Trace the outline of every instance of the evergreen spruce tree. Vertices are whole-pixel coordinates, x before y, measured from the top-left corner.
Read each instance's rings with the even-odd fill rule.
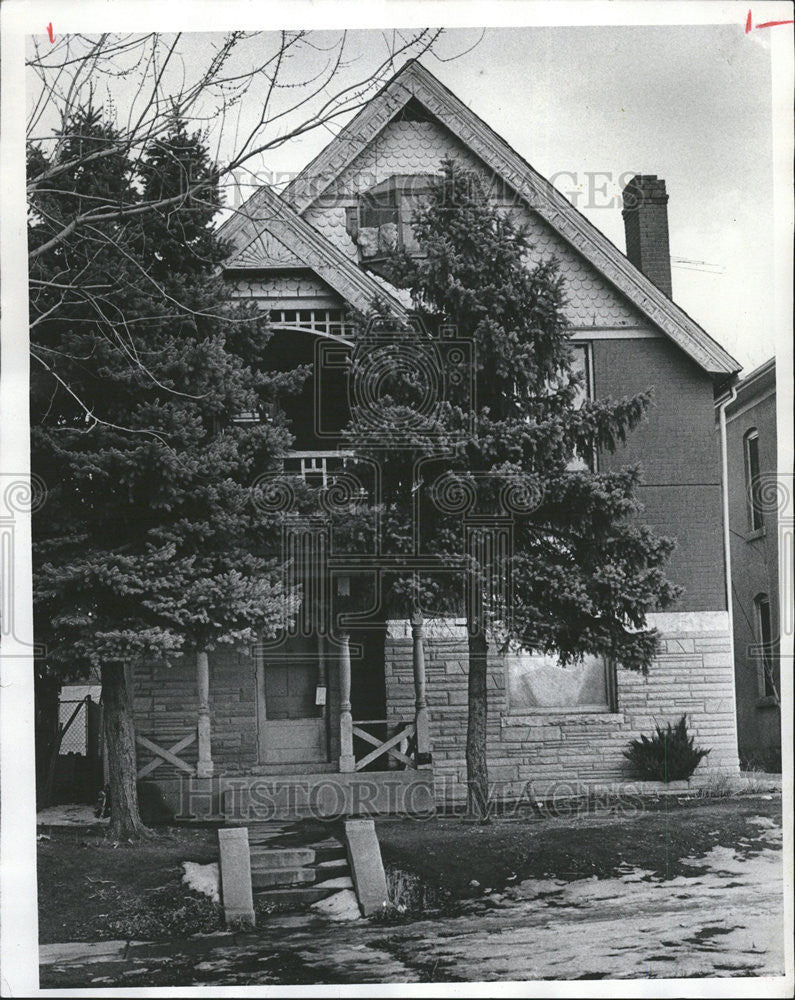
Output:
[[[255,305],[234,302],[217,269],[227,252],[211,227],[221,201],[214,169],[201,138],[176,121],[136,157],[111,153],[84,167],[80,151],[114,147],[116,132],[99,110],[87,108],[64,124],[55,159],[79,164],[52,180],[58,191],[40,190],[31,206],[30,246],[42,245],[55,212],[64,225],[100,195],[126,206],[185,190],[185,199],[164,213],[82,225],[80,233],[39,254],[31,273],[31,423],[33,471],[47,484],[48,501],[34,517],[34,610],[37,641],[45,645],[47,670],[75,676],[92,667],[101,671],[114,836],[127,839],[145,834],[137,805],[135,743],[128,668],[147,659],[166,665],[182,655],[201,655],[223,643],[245,643],[277,631],[295,596],[283,592],[274,524],[258,510],[252,485],[260,473],[277,465],[291,439],[278,405],[281,395],[298,387],[304,372],[270,373],[267,368],[268,323]],[[29,149],[29,169],[34,176],[50,164],[39,148]],[[239,422],[240,414],[258,414],[258,422]]]
[[[460,613],[462,581],[469,639],[467,762],[469,812],[482,817],[488,808],[488,774],[486,748],[488,638],[492,637],[503,648],[558,654],[564,665],[596,653],[631,669],[647,670],[656,648],[657,634],[646,625],[646,612],[671,605],[680,590],[665,578],[663,568],[674,544],[643,526],[637,493],[641,472],[637,466],[599,473],[577,458],[614,451],[645,415],[650,393],[619,400],[578,401],[579,385],[564,310],[564,287],[554,260],[533,263],[528,234],[512,220],[511,213],[490,204],[479,177],[448,161],[425,207],[414,218],[417,252],[394,251],[384,273],[393,284],[410,291],[416,311],[433,337],[448,327],[473,348],[470,380],[448,381],[444,402],[431,415],[421,413],[422,379],[408,364],[395,364],[393,376],[381,383],[382,427],[418,428],[409,449],[390,449],[387,435],[376,448],[353,426],[351,437],[360,454],[376,458],[384,471],[383,522],[389,545],[411,547],[414,494],[425,527],[420,546],[458,569],[457,573],[402,576],[391,589]],[[460,520],[468,496],[487,527],[509,514],[513,531],[512,554],[499,553],[486,530],[467,539]],[[510,578],[510,592],[499,582]]]

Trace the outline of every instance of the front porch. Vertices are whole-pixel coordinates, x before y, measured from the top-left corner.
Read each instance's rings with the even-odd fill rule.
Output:
[[[242,654],[196,654],[192,682],[188,661],[179,667],[179,681],[165,676],[161,698],[152,673],[151,695],[142,713],[142,698],[136,698],[139,781],[155,782],[176,816],[200,820],[235,819],[242,821],[313,816],[320,818],[386,814],[427,814],[434,812],[434,789],[425,675],[425,631],[422,616],[416,613],[410,622],[414,703],[412,712],[372,714],[366,709],[374,703],[357,697],[357,685],[380,672],[383,689],[383,665],[368,657],[355,632],[341,632],[332,640],[316,636],[307,640],[315,649],[310,659],[303,648],[259,651],[253,656]],[[195,712],[193,726],[183,697],[178,717],[171,720],[170,708],[190,683]],[[352,671],[351,646],[358,652],[357,671]],[[289,678],[299,678],[296,690]]]

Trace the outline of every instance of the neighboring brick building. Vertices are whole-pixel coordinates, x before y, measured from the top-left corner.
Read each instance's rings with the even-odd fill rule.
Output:
[[[780,630],[778,569],[779,551],[779,516],[785,496],[777,487],[776,379],[775,359],[769,360],[746,376],[736,387],[736,398],[726,406],[731,544],[736,699],[739,754],[745,767],[781,771],[781,733],[779,640]]]
[[[222,234],[235,247],[225,271],[239,295],[253,298],[270,311],[276,333],[297,359],[313,360],[315,347],[345,348],[345,309],[368,310],[378,294],[405,315],[405,300],[373,272],[380,252],[395,240],[410,245],[409,212],[444,157],[452,157],[481,173],[495,200],[529,227],[536,258],[558,257],[565,280],[568,316],[590,392],[597,397],[625,397],[654,386],[654,404],[647,420],[614,456],[600,456],[600,468],[642,462],[645,519],[658,533],[678,539],[667,575],[685,588],[677,607],[650,617],[665,638],[645,678],[592,658],[577,668],[563,669],[548,658],[492,656],[489,679],[489,767],[500,794],[519,795],[530,781],[537,796],[568,787],[626,780],[632,776],[623,753],[630,739],[686,712],[698,743],[712,750],[697,772],[699,777],[738,769],[731,639],[726,599],[720,446],[714,435],[714,400],[735,378],[739,365],[671,300],[665,183],[655,177],[635,177],[624,196],[629,260],[500,138],[418,63],[409,63],[289,186],[281,197],[263,187],[224,225]],[[249,796],[259,774],[283,807],[291,784],[302,784],[298,805],[353,808],[365,778],[398,790],[378,797],[378,808],[401,808],[464,797],[467,661],[463,623],[436,619],[422,624],[394,621],[349,636],[312,636],[255,657],[245,650],[210,657],[209,675],[190,666],[138,670],[136,677],[137,727],[148,743],[140,763],[152,774],[158,747],[180,747],[159,764],[154,779],[193,773],[196,788],[212,793],[213,808],[224,803],[223,787]],[[304,477],[333,477],[345,458],[297,413],[294,470]]]

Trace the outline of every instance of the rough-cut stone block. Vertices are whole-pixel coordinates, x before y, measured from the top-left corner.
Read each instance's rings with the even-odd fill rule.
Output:
[[[255,923],[253,900],[250,855],[247,827],[218,829],[220,856],[221,889],[226,923],[240,923],[253,927]]]
[[[388,904],[386,881],[380,849],[373,820],[369,819],[353,819],[345,821],[344,828],[349,864],[360,908],[364,917],[380,911]]]

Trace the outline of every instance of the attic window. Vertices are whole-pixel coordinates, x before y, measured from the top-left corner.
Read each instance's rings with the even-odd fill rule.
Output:
[[[357,214],[352,221],[356,230],[352,233],[359,247],[360,258],[364,261],[374,261],[385,258],[392,250],[401,247],[411,253],[416,253],[418,249],[412,226],[415,215],[439,178],[430,174],[410,175],[394,175],[376,185],[360,195]]]

